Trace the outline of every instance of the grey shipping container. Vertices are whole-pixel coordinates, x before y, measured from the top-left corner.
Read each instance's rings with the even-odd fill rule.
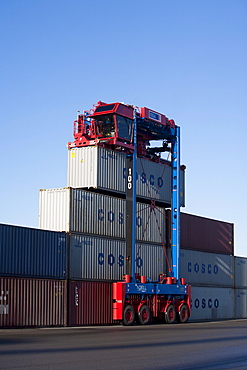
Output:
[[[52,278],[66,278],[67,263],[66,252],[66,234],[61,232],[57,232],[35,229],[31,228],[0,224],[0,276],[18,276],[29,277]]]
[[[39,221],[39,228],[57,231],[64,231],[72,233],[84,233],[109,237],[126,238],[126,200],[80,189],[64,188],[56,189],[40,190]],[[153,207],[150,205],[137,202],[136,223],[136,236],[137,240],[155,243],[165,243],[165,210],[160,207]]]
[[[77,188],[94,188],[108,191],[116,193],[125,193],[126,189],[126,154],[95,146],[87,147],[69,149],[68,154],[68,187]],[[171,205],[171,167],[167,164],[153,162],[142,158],[137,158],[136,185],[137,196],[148,199],[152,198],[167,205]],[[185,172],[181,169],[181,182],[180,191],[181,205],[184,206],[185,202]]]
[[[238,288],[247,288],[247,258],[241,257],[234,257],[235,265],[235,287]]]
[[[99,281],[95,282],[91,281],[69,281],[68,284],[69,293],[68,294],[69,298],[68,303],[68,326],[93,325],[108,325],[113,323],[112,314],[112,283],[108,282],[103,282]]]
[[[45,326],[67,326],[67,284],[65,280],[39,279],[4,277],[0,277],[0,284],[1,293],[0,298],[0,327],[31,327],[36,326],[40,327]]]
[[[186,279],[186,283],[200,285],[205,286],[209,285],[214,286],[234,287],[234,257],[229,255],[220,254],[196,251],[181,249],[180,252],[180,275]]]
[[[241,288],[243,289],[238,288],[240,289],[235,289],[235,317],[236,319],[247,318],[247,288],[245,289]]]
[[[234,224],[227,222],[207,218],[181,212],[180,229],[180,235],[181,239],[180,243],[182,248],[220,254],[234,255]],[[171,243],[171,211],[166,209],[166,219],[167,225],[166,229],[167,235],[167,239],[166,243],[168,247]]]
[[[124,274],[126,274],[126,244],[123,240],[110,239],[80,235],[70,235],[70,278],[77,280],[81,279],[104,280],[122,280]],[[136,273],[146,276],[152,280],[157,280],[159,275],[166,272],[164,264],[164,250],[161,245],[137,244],[136,249]]]
[[[233,319],[235,315],[234,308],[234,288],[214,287],[192,286],[192,314],[190,320],[191,321],[216,320]]]

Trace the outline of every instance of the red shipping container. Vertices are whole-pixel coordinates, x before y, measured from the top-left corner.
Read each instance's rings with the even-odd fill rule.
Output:
[[[33,327],[56,326],[66,326],[67,322],[67,312],[66,308],[67,300],[67,286],[66,281],[61,280],[22,278],[2,277],[0,280],[0,327]]]
[[[181,213],[180,232],[180,242],[181,248],[201,251],[206,252],[230,255],[234,255],[234,224],[222,221],[202,217],[185,213]],[[167,246],[171,247],[171,228],[170,223],[171,211],[167,209],[166,214]]]
[[[80,281],[69,281],[69,293],[68,316],[68,326],[95,325],[108,325],[113,323],[112,312],[112,283],[108,282]]]

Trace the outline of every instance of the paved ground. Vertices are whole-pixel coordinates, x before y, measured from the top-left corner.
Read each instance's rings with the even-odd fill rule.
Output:
[[[167,325],[159,325],[124,327],[120,326],[108,327],[61,328],[47,329],[0,329],[0,369],[7,369],[148,369],[211,369],[247,369],[247,320],[230,321],[207,323],[194,323]]]

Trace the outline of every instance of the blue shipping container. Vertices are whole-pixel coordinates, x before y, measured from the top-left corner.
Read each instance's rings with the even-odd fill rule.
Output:
[[[37,229],[10,225],[0,224],[0,276],[17,276],[28,277],[51,278],[62,279],[66,278],[67,265],[66,246],[66,233],[62,232],[57,232]]]

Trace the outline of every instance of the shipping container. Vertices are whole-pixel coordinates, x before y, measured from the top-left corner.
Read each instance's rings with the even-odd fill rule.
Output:
[[[118,193],[125,193],[126,189],[126,154],[97,146],[90,146],[88,147],[76,148],[68,150],[68,187],[77,188],[93,188]],[[148,199],[152,198],[167,205],[171,205],[171,167],[167,164],[154,162],[137,157],[136,186],[137,197]],[[184,188],[185,186],[185,171],[181,169],[181,185],[180,189],[181,205],[184,206],[185,202]]]
[[[64,188],[59,189],[54,189],[40,190],[39,217],[39,228],[57,231],[64,231],[72,233],[84,233],[109,237],[126,238],[126,200],[80,189]],[[136,236],[137,240],[155,243],[165,243],[165,212],[164,208],[158,207],[153,207],[150,205],[137,202],[136,223]]]
[[[106,280],[114,281],[123,279],[123,277],[126,273],[126,244],[123,240],[111,239],[81,235],[70,235],[70,278],[77,280],[81,279]],[[159,274],[167,272],[164,264],[164,249],[162,245],[152,244],[137,244],[136,249],[136,273],[146,276],[152,280],[157,280],[159,275]]]
[[[66,234],[61,232],[56,232],[23,227],[0,224],[0,276],[16,276],[29,277],[52,278],[66,278],[67,263],[66,252]]]
[[[200,285],[205,286],[210,285],[214,286],[229,287],[234,288],[234,257],[229,255],[220,254],[180,249],[180,275],[185,278],[186,283]]]
[[[108,282],[104,282],[82,281],[69,281],[69,291],[68,314],[68,326],[93,325],[108,325],[113,323],[112,314],[112,283]]]
[[[247,288],[247,258],[241,257],[234,257],[235,265],[235,287],[238,288]]]
[[[236,319],[247,318],[247,288],[245,289],[241,288],[243,289],[235,289],[235,317]]]
[[[182,248],[206,252],[230,255],[234,255],[234,224],[227,222],[206,218],[181,212],[180,229],[180,237],[181,239],[180,244]],[[167,246],[171,245],[171,211],[166,209],[166,219],[167,225],[166,229],[167,233]]]
[[[65,280],[39,279],[5,277],[0,277],[0,327],[32,327],[36,326],[40,327],[51,326],[67,326],[67,284]]]
[[[189,320],[192,321],[219,320],[228,319],[232,319],[235,317],[234,306],[234,288],[214,287],[192,286],[192,314]]]

